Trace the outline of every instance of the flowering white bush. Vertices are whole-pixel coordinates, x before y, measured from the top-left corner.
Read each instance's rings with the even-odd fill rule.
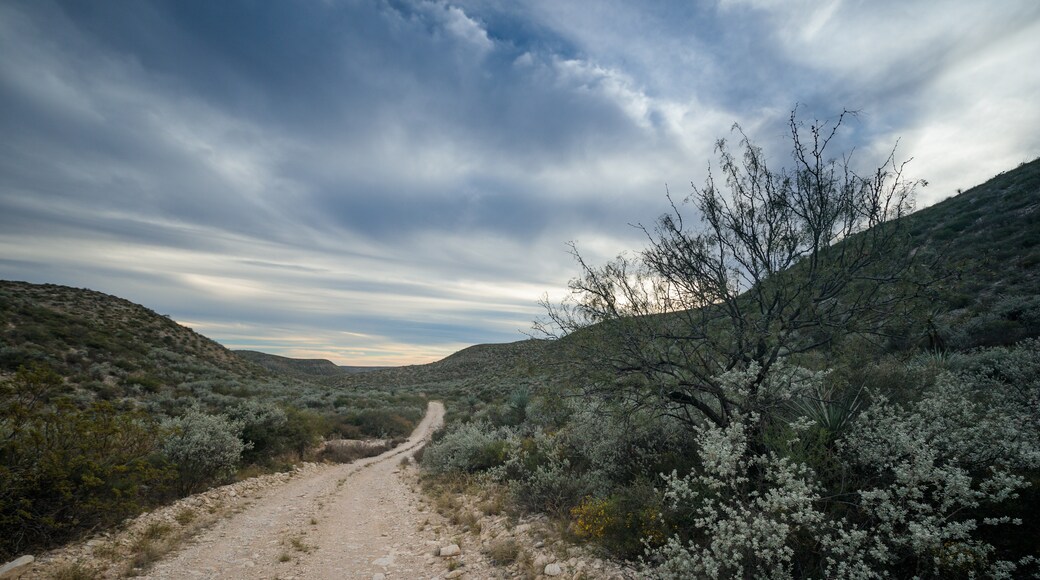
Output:
[[[979,508],[1016,498],[1019,491],[1029,485],[1018,470],[1040,468],[1040,441],[1035,430],[1017,420],[1022,410],[1015,412],[997,401],[1007,394],[994,391],[979,393],[969,378],[944,372],[916,404],[905,406],[893,405],[883,398],[862,414],[841,446],[844,457],[865,476],[859,491],[859,509],[873,535],[884,542],[875,554],[882,563],[893,564],[906,559],[915,560],[918,571],[942,575],[954,572],[983,571],[998,577],[1001,570],[1014,569],[1013,563],[992,560],[994,547],[976,538],[980,525],[1002,525],[1019,523],[1009,517],[981,520],[971,514]]]
[[[780,404],[791,400],[806,393],[818,390],[828,373],[824,371],[816,372],[790,364],[782,358],[771,366],[766,377],[760,381],[761,366],[755,361],[744,367],[737,367],[715,377],[716,385],[728,399],[734,402],[739,408],[763,410],[768,410]]]
[[[829,476],[836,481],[824,481],[809,466],[786,457],[763,441],[764,418],[754,414],[736,418],[726,429],[711,425],[699,427],[695,446],[701,466],[691,473],[666,476],[664,492],[679,531],[663,547],[650,551],[647,573],[659,578],[790,578],[794,577],[877,578],[896,576],[1011,578],[1035,569],[1038,561],[1030,555],[1015,561],[1003,560],[979,532],[985,526],[1015,526],[1022,521],[996,510],[1030,484],[1022,472],[1040,468],[1040,434],[1036,428],[1031,382],[987,380],[981,389],[979,374],[943,372],[912,402],[896,404],[877,394],[872,406],[851,420],[831,451],[841,468]],[[821,419],[801,416],[791,423],[792,443]],[[736,374],[724,379],[739,387]],[[814,374],[807,385],[823,378]],[[796,384],[787,377],[781,384]]]
[[[692,521],[694,538],[685,543],[674,536],[651,556],[661,564],[651,572],[659,578],[731,578],[736,577],[793,578],[794,543],[823,522],[824,514],[815,508],[819,495],[810,469],[773,454],[752,454],[749,448],[749,429],[757,423],[757,416],[732,422],[726,430],[711,425],[701,429],[697,438],[697,449],[703,464],[700,471],[682,476],[674,473],[666,477],[665,499],[678,511],[683,512]]]

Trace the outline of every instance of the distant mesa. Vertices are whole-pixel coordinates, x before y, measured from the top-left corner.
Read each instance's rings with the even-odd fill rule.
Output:
[[[327,377],[369,372],[394,367],[380,366],[340,366],[326,359],[298,359],[249,350],[233,350],[233,352],[244,359],[278,373],[311,377]]]

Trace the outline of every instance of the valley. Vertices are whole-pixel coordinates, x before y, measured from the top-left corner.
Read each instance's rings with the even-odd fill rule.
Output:
[[[33,553],[39,558],[32,577],[273,578],[479,577],[559,575],[688,577],[713,566],[763,566],[762,552],[730,551],[744,560],[703,560],[720,546],[775,542],[778,566],[794,577],[852,577],[873,569],[897,576],[919,568],[932,577],[969,569],[1004,578],[1027,573],[1038,550],[1040,422],[1040,163],[1037,159],[932,207],[901,217],[897,225],[912,248],[919,290],[879,333],[846,323],[841,335],[800,352],[778,349],[783,362],[762,375],[745,361],[698,384],[697,344],[725,345],[734,335],[711,307],[605,318],[557,337],[473,346],[432,364],[387,368],[344,368],[323,360],[297,360],[254,352],[234,352],[143,306],[90,290],[0,281],[0,424],[2,561]],[[875,299],[855,285],[816,304]],[[780,288],[805,268],[800,263],[753,288]],[[338,453],[332,441],[359,441],[372,453]],[[709,334],[690,339],[698,315],[708,317]],[[784,344],[798,346],[816,335],[801,331]],[[433,553],[460,543],[462,559]],[[748,308],[751,291],[733,298],[732,308]],[[752,399],[747,384],[760,385],[763,399]],[[915,493],[936,502],[904,502]]]

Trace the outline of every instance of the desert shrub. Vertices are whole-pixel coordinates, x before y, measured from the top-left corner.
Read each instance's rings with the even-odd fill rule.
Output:
[[[504,403],[493,408],[490,413],[490,418],[493,424],[497,426],[518,426],[522,424],[526,421],[528,412],[528,406],[531,400],[531,391],[526,387],[521,387],[513,390],[509,395]]]
[[[1036,409],[1016,409],[1005,393],[993,390],[980,391],[970,376],[945,373],[917,404],[905,408],[880,401],[859,420],[842,447],[850,463],[860,469],[859,509],[878,545],[873,551],[885,566],[910,561],[916,570],[942,576],[967,572],[993,574],[1015,563],[1000,560],[994,547],[981,539],[979,529],[991,526],[1007,527],[1016,521],[998,508],[1029,485],[1022,471],[1040,469],[1040,432],[1024,418],[1034,415]]]
[[[486,423],[462,423],[449,430],[438,440],[426,446],[422,459],[422,466],[434,473],[445,473],[454,472],[473,473],[483,471],[503,464],[508,454],[508,445],[505,432],[496,430]]]
[[[558,430],[566,426],[574,413],[572,402],[554,391],[534,398],[530,401],[527,410],[527,423],[535,427],[545,430]]]
[[[80,409],[62,395],[61,379],[46,367],[23,368],[0,389],[0,561],[32,548],[53,546],[95,527],[112,525],[164,496],[171,470],[157,458],[158,426],[146,416],[137,412],[120,411],[102,401]]]
[[[248,445],[241,455],[244,462],[259,462],[290,449],[290,443],[286,431],[288,420],[286,412],[276,405],[254,399],[245,401],[227,411],[231,420],[241,425],[241,439]]]
[[[392,449],[405,440],[395,439],[372,443],[363,441],[345,440],[334,440],[327,442],[318,455],[318,460],[339,463],[350,463],[362,458],[377,456]]]
[[[307,409],[301,409],[291,406],[286,406],[284,410],[286,414],[286,422],[281,428],[279,436],[285,448],[295,453],[301,458],[320,441],[322,436],[328,432],[328,422],[325,416]]]
[[[51,580],[95,580],[101,576],[101,572],[94,568],[78,562],[70,562],[57,567],[50,575]]]
[[[682,533],[671,536],[662,546],[651,553],[655,567],[649,572],[660,578],[708,577],[713,578],[789,578],[794,576],[796,549],[803,535],[822,529],[824,515],[814,507],[820,498],[810,469],[772,454],[755,454],[748,442],[758,418],[748,417],[725,428],[706,426],[698,431],[697,451],[701,461],[700,469],[681,476],[675,472],[666,478],[665,498],[678,521],[687,525]]]
[[[408,436],[415,427],[423,415],[423,411],[419,408],[407,407],[381,407],[356,410],[340,415],[334,419],[334,428],[341,436],[353,438],[367,437],[380,438],[387,438],[403,436]]]
[[[178,490],[185,495],[193,493],[211,484],[223,481],[233,475],[243,452],[249,446],[240,439],[241,423],[230,420],[226,415],[208,415],[196,407],[191,409],[181,417],[164,420],[162,425],[165,435],[162,445],[163,455],[178,467]]]
[[[689,436],[685,429],[677,422],[667,417],[656,417],[647,413],[636,412],[623,415],[605,407],[586,403],[575,404],[569,423],[559,431],[561,443],[567,447],[566,453],[574,469],[596,472],[597,477],[605,478],[613,485],[625,485],[642,477],[648,473],[655,474],[689,467],[688,454]]]
[[[960,353],[950,357],[949,366],[976,386],[975,390],[984,393],[1000,393],[1000,397],[991,397],[990,403],[1000,405],[1008,413],[1019,416],[1019,420],[1032,424],[1034,429],[1040,430],[1040,414],[1030,411],[1040,408],[1040,340],[1030,338],[1010,347],[979,350],[968,353]]]
[[[34,349],[27,345],[15,345],[11,346],[0,346],[0,369],[11,371],[15,370],[22,366],[26,366],[36,363],[41,363],[46,359],[46,355],[39,350]]]
[[[422,445],[415,450],[412,454],[412,458],[417,465],[422,465],[427,445]]]
[[[507,460],[493,472],[496,477],[507,482],[512,495],[519,506],[528,510],[564,514],[585,496],[602,494],[609,486],[609,482],[596,472],[575,469],[560,438],[537,430],[533,435],[521,438],[514,437],[508,447],[509,451]]]
[[[1036,296],[1013,295],[1003,297],[995,301],[987,308],[963,320],[959,320],[944,330],[949,345],[954,348],[964,350],[977,347],[1007,346],[1028,338],[1040,337],[1040,297]]]
[[[1029,483],[1026,474],[1040,468],[1040,435],[1027,418],[1036,410],[1010,394],[1007,383],[982,389],[973,374],[941,372],[932,382],[923,384],[919,398],[898,404],[876,394],[872,405],[857,415],[834,443],[838,465],[823,471],[814,470],[796,453],[785,455],[783,445],[762,446],[764,419],[754,415],[741,417],[725,428],[710,426],[699,428],[695,448],[700,466],[684,475],[670,474],[665,484],[666,513],[676,531],[663,546],[651,552],[651,574],[660,577],[849,577],[1008,577],[1025,574],[1037,561],[1031,556],[1003,554],[987,539],[989,530],[1007,531],[1022,524],[1012,502]],[[803,416],[790,424],[789,447],[805,449],[801,437],[814,441],[825,428],[820,417]]]
[[[626,559],[633,559],[643,555],[646,546],[659,547],[666,539],[666,529],[662,515],[663,497],[645,480],[634,485],[621,488],[609,496],[601,498],[587,497],[570,510],[575,532],[580,537],[595,541],[608,549],[611,554]]]
[[[139,373],[130,376],[123,380],[125,385],[139,385],[145,391],[149,393],[158,393],[161,389],[163,385],[163,381],[154,375],[146,373]],[[122,366],[118,367],[125,370]]]

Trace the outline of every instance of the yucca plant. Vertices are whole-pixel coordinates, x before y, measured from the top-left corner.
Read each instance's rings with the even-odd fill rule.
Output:
[[[802,396],[791,401],[792,406],[796,412],[812,421],[833,435],[841,433],[848,425],[854,416],[864,407],[863,386],[843,389],[833,384],[818,383],[809,391]]]

